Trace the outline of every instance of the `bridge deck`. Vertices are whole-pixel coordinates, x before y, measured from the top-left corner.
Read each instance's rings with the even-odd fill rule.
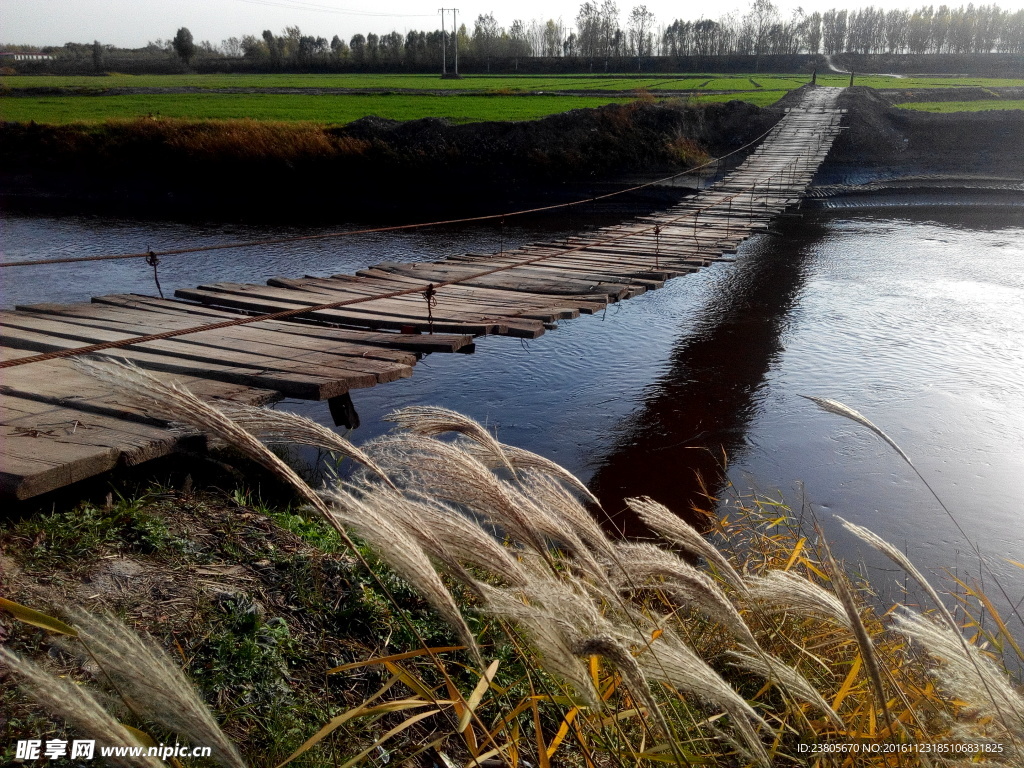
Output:
[[[536,243],[495,254],[465,254],[430,263],[382,263],[350,275],[270,279],[266,285],[218,283],[176,292],[177,301],[134,295],[100,296],[88,304],[23,306],[0,314],[0,364],[98,344],[120,344],[107,352],[186,385],[202,397],[263,404],[284,397],[332,400],[332,413],[351,414],[348,391],[408,376],[421,353],[471,351],[473,336],[497,334],[534,339],[554,322],[602,310],[608,303],[628,299],[723,258],[786,209],[799,202],[838,132],[842,112],[833,107],[840,88],[810,90],[799,108],[791,109],[747,160],[722,180],[668,210],[556,242]],[[108,470],[200,445],[203,437],[172,434],[159,419],[119,400],[117,392],[81,374],[63,357],[4,368],[0,396],[3,443],[0,455],[0,497],[25,499]],[[247,315],[290,313],[284,318],[253,321]],[[430,307],[423,292],[429,283],[435,294]]]

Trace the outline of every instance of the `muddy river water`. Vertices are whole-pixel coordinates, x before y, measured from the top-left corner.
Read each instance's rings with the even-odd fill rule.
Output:
[[[970,545],[910,468],[880,439],[861,427],[818,409],[800,395],[833,397],[864,413],[898,442],[982,551],[1013,603],[1024,597],[1024,570],[1007,561],[1024,558],[1024,200],[965,206],[951,198],[918,205],[842,207],[812,211],[744,244],[735,263],[720,264],[594,316],[567,321],[535,341],[481,338],[475,355],[433,355],[419,363],[412,378],[352,394],[363,424],[352,438],[364,441],[388,429],[382,418],[392,408],[413,404],[441,404],[480,419],[506,441],[549,456],[589,482],[611,512],[622,508],[622,498],[645,493],[681,510],[701,501],[695,474],[725,501],[730,487],[779,497],[819,519],[847,558],[864,558],[876,581],[897,580],[836,525],[834,513],[869,527],[908,553],[927,572],[978,573]],[[507,244],[549,237],[586,223],[560,220],[496,230],[494,226],[326,241],[166,258],[159,271],[164,291],[218,280],[262,281],[271,276],[349,272],[377,261],[426,259],[462,251],[497,250],[499,237]],[[307,233],[310,229],[136,222],[80,217],[4,216],[3,259],[44,258],[67,254],[136,251],[197,243]],[[151,269],[133,261],[2,271],[2,306],[44,301],[82,301],[102,293],[155,292]],[[328,422],[327,404],[288,401],[282,405]]]

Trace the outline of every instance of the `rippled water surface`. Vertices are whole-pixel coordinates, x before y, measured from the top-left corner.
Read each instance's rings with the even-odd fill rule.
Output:
[[[354,436],[365,440],[386,430],[383,414],[404,404],[437,403],[465,412],[496,429],[501,439],[550,456],[587,480],[614,512],[624,496],[649,494],[681,510],[700,500],[695,472],[717,493],[727,483],[781,496],[814,512],[851,558],[860,553],[832,521],[833,512],[877,531],[930,570],[972,571],[968,544],[919,479],[881,440],[863,428],[821,411],[799,395],[834,397],[864,413],[899,442],[969,535],[989,554],[1011,595],[1024,596],[1024,572],[1003,559],[1024,560],[1024,512],[1016,484],[1024,475],[1024,207],[941,206],[820,211],[746,243],[734,264],[720,264],[592,317],[568,321],[536,341],[482,338],[474,355],[432,355],[418,365],[413,378],[352,394],[364,424]],[[415,260],[461,251],[496,250],[499,244],[554,236],[567,221],[497,231],[493,226],[217,252],[164,260],[159,273],[164,290],[220,280],[261,281],[273,275],[333,274],[387,259]],[[298,230],[9,217],[4,223],[5,260],[178,246],[181,242],[295,235]],[[3,306],[40,301],[80,301],[98,293],[154,292],[151,271],[137,262],[12,270],[3,272]],[[288,402],[285,406],[327,421],[326,404]]]

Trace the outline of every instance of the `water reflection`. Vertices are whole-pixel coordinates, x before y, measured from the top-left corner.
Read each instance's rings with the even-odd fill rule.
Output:
[[[639,407],[619,426],[613,449],[601,461],[589,485],[611,515],[614,527],[628,536],[647,533],[623,502],[626,497],[648,495],[696,523],[695,506],[706,508],[705,493],[717,494],[726,480],[722,462],[742,454],[749,425],[759,409],[767,375],[783,349],[783,339],[791,312],[806,280],[804,267],[809,245],[819,240],[823,229],[814,223],[780,228],[787,247],[781,248],[776,238],[766,237],[749,249],[711,296],[700,321],[675,342],[663,373],[647,387]]]

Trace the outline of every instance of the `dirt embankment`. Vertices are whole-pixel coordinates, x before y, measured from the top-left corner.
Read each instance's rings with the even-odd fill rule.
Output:
[[[420,210],[477,205],[484,199],[499,210],[514,200],[533,200],[541,190],[549,194],[633,172],[688,167],[709,155],[720,155],[744,145],[767,130],[783,113],[742,103],[660,106],[640,102],[573,111],[530,122],[453,125],[438,119],[398,122],[371,117],[337,128],[249,121],[193,123],[152,118],[90,127],[0,123],[0,190],[10,198],[47,198],[74,203],[100,203],[123,207],[196,209],[205,212],[275,212],[287,215],[300,211],[413,207]]]
[[[830,185],[863,185],[875,182],[931,180],[1004,182],[1024,180],[1024,112],[1015,110],[970,112],[942,114],[921,112],[896,108],[881,94],[868,88],[853,87],[840,96],[840,106],[849,111],[844,122],[846,130],[840,135],[816,178],[816,183]]]

